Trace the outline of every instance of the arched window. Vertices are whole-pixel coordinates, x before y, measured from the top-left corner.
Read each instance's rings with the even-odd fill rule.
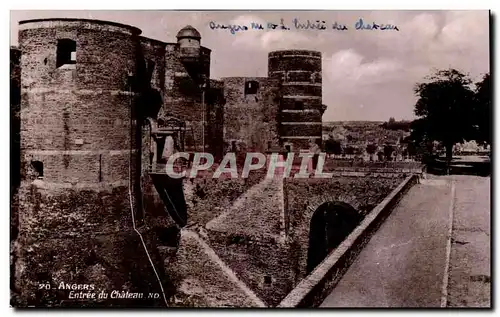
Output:
[[[57,43],[56,62],[56,67],[59,67],[68,64],[76,64],[76,43],[74,40],[68,39],[59,39]]]

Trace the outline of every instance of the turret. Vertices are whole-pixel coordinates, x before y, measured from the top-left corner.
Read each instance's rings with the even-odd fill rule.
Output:
[[[200,58],[201,42],[201,36],[199,32],[192,26],[188,25],[180,30],[176,36],[178,41],[181,62],[191,64],[199,63]]]

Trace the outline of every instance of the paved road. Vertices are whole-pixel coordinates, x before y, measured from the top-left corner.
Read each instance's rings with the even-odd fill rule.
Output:
[[[489,244],[490,178],[471,176],[446,176],[429,179],[411,188],[393,212],[372,238],[336,287],[323,303],[321,307],[402,307],[489,306],[490,291]]]
[[[490,243],[490,213],[491,209],[490,198],[491,177],[465,176],[456,175],[449,178],[454,181],[456,188],[456,195],[455,199],[449,277],[447,303],[447,307],[490,307],[491,300]]]
[[[417,184],[410,189],[360,254],[334,290],[325,300],[321,307],[439,307],[441,303],[442,288],[447,256],[447,239],[449,227],[449,211],[451,204],[451,184],[443,179],[429,181],[425,184]]]

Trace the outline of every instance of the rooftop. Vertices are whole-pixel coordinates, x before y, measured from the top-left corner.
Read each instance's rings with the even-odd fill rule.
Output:
[[[201,39],[201,35],[193,26],[189,25],[187,25],[178,32],[176,37],[179,39],[182,38],[186,38]]]

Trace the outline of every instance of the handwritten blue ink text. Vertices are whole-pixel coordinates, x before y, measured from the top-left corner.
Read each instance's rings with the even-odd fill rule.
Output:
[[[396,25],[386,24],[378,24],[374,22],[372,23],[365,23],[361,17],[355,24],[355,29],[358,30],[394,30],[399,31],[398,27]]]

